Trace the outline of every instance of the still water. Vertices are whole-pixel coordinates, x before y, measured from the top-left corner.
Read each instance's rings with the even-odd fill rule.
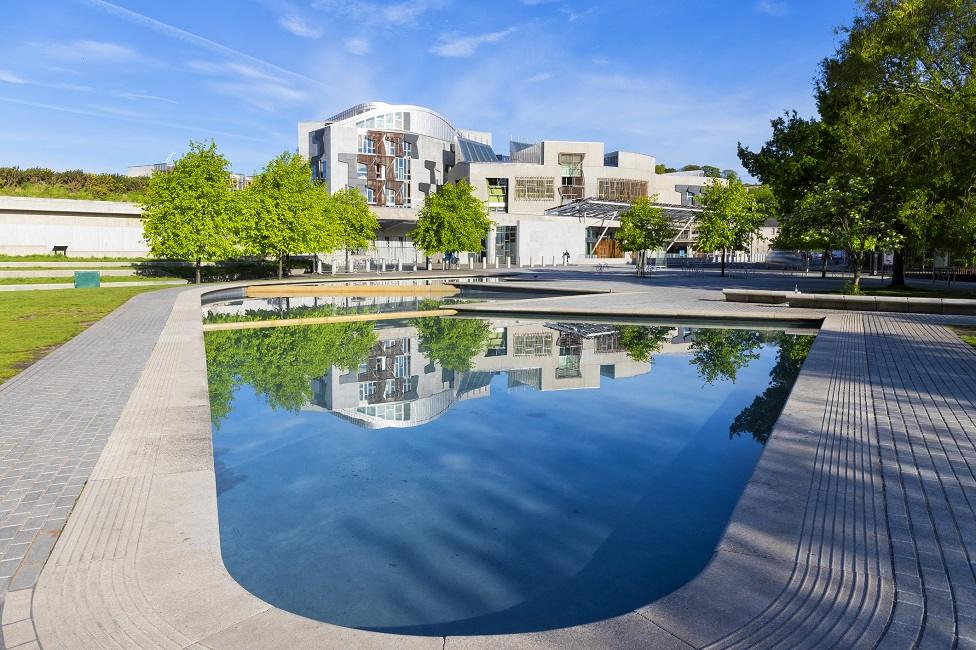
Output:
[[[424,635],[490,634],[543,630],[595,621],[631,611],[673,591],[695,576],[707,563],[792,386],[813,338],[779,332],[541,321],[425,318],[408,321],[366,322],[207,332],[206,336],[222,553],[227,569],[249,591],[279,608],[341,626]],[[226,319],[228,314],[212,310],[208,319]]]

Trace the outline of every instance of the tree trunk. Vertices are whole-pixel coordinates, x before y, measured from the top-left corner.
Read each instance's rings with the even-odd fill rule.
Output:
[[[905,286],[905,249],[899,249],[894,252],[891,286],[895,286],[900,287]]]
[[[278,259],[278,263],[277,278],[282,280],[283,276],[283,268],[284,254],[279,254]]]
[[[725,277],[726,248],[721,249],[721,277]]]
[[[201,259],[197,257],[195,265],[195,283],[200,285],[201,281]]]
[[[861,279],[863,263],[863,253],[859,253],[855,255],[848,254],[853,273],[853,277],[852,284],[855,291],[859,289],[859,284]]]
[[[824,280],[827,276],[827,267],[828,261],[830,257],[830,249],[825,249],[823,253],[822,260],[822,272],[821,276]]]

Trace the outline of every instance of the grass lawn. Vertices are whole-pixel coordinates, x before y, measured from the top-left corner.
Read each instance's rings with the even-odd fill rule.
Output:
[[[69,276],[67,277],[26,277],[0,278],[0,285],[27,284],[44,284],[67,283],[74,283],[73,277]],[[101,283],[133,282],[138,281],[145,281],[180,280],[181,278],[162,276],[101,276]]]
[[[78,334],[91,324],[109,313],[133,296],[160,287],[121,287],[105,289],[78,289],[25,291],[0,293],[0,383],[10,378],[55,347]]]
[[[895,288],[884,287],[880,288],[861,288],[862,295],[896,297],[939,298],[976,299],[976,292],[970,291],[957,291],[942,289],[930,289],[910,287],[901,287]],[[843,293],[839,290],[825,293]]]
[[[958,326],[952,328],[960,337],[963,341],[976,348],[976,327],[964,327]]]
[[[28,261],[47,262],[51,261],[60,262],[94,262],[109,261],[134,262],[147,261],[148,258],[118,257],[107,256],[95,257],[69,257],[64,255],[49,253],[39,254],[11,255],[0,254],[0,262],[24,262]]]

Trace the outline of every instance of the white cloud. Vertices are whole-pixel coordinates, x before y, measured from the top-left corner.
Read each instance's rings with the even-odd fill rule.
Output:
[[[370,43],[366,38],[357,36],[346,39],[343,43],[347,51],[355,55],[361,56],[367,54],[370,49]]]
[[[549,72],[543,72],[529,77],[526,81],[530,83],[537,83],[541,82],[546,81],[553,78],[553,74]]]
[[[178,104],[178,102],[174,100],[142,92],[132,91],[119,91],[114,93],[114,96],[125,99],[132,100],[159,101],[174,104]]]
[[[362,23],[400,28],[405,27],[411,27],[417,24],[422,16],[429,11],[440,7],[445,0],[410,0],[388,3],[372,2],[364,0],[315,0],[311,6],[332,14],[341,15],[352,18]]]
[[[91,92],[94,88],[78,84],[52,83],[27,79],[6,70],[0,69],[0,82],[26,85],[72,91],[81,92]]]
[[[785,2],[778,0],[757,0],[754,6],[757,12],[772,16],[781,16],[785,15],[787,8]]]
[[[515,31],[514,26],[504,30],[476,35],[461,35],[454,33],[442,34],[429,51],[434,54],[444,57],[467,57],[472,55],[481,45],[495,43],[501,40]]]
[[[40,50],[42,55],[50,59],[83,63],[130,63],[144,59],[138,51],[132,48],[115,42],[87,40],[79,40],[68,43],[52,42],[31,42],[30,45]]]
[[[0,68],[0,82],[12,83],[17,84],[22,84],[26,83],[26,80],[14,74]]]
[[[132,23],[152,30],[165,35],[222,55],[243,59],[261,67],[272,71],[321,86],[326,85],[318,80],[226,46],[212,40],[173,26],[114,4],[105,0],[82,0],[86,3]]]
[[[321,28],[312,26],[308,22],[298,15],[290,14],[281,17],[278,22],[281,27],[299,37],[315,39],[321,36],[322,32]]]

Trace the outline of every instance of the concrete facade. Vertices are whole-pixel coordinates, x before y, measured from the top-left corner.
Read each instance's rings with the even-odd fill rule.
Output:
[[[593,224],[573,218],[545,215],[545,211],[582,198],[631,201],[645,195],[663,204],[688,205],[713,179],[696,172],[656,174],[654,156],[626,151],[607,152],[603,143],[547,140],[532,144],[512,142],[506,155],[496,154],[490,133],[455,128],[446,117],[424,107],[373,102],[358,105],[324,120],[298,124],[298,152],[310,160],[312,176],[323,181],[332,192],[351,186],[364,193],[380,219],[381,229],[372,250],[362,253],[379,259],[413,261],[420,257],[407,236],[425,196],[444,183],[466,180],[474,187],[475,195],[486,203],[495,224],[480,251],[469,251],[476,259],[522,262],[561,260],[566,251],[574,264],[587,259],[624,258],[614,239],[615,226],[596,235]]]
[[[145,256],[149,251],[143,237],[140,206],[134,203],[64,199],[54,199],[0,196],[0,254],[17,255],[51,253],[54,246],[68,246],[67,256]]]

